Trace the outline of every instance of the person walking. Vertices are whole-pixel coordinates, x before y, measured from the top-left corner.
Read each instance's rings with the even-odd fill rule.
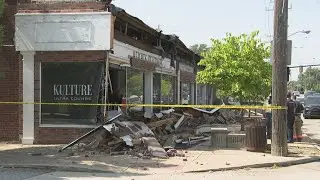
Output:
[[[292,143],[294,142],[293,137],[293,127],[295,119],[295,111],[296,107],[295,103],[292,99],[291,94],[289,91],[287,94],[287,131],[288,143]]]
[[[301,129],[303,124],[303,120],[301,118],[301,114],[304,108],[303,107],[303,106],[300,101],[297,101],[297,96],[294,96],[293,100],[294,100],[296,106],[295,113],[295,119],[293,129],[293,140],[296,141],[301,142],[302,140],[302,129]]]

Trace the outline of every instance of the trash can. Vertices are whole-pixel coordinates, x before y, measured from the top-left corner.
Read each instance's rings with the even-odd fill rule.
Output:
[[[267,148],[267,143],[266,128],[266,124],[264,123],[261,123],[257,124],[253,124],[247,127],[246,127],[245,131],[246,135],[246,147],[247,151],[258,152],[265,152],[265,151]]]

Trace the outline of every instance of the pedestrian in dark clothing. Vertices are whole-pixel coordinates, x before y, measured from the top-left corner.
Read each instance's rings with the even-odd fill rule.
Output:
[[[303,122],[301,118],[301,114],[304,109],[303,104],[302,106],[301,102],[296,99],[296,96],[294,96],[294,100],[296,104],[295,115],[295,119],[293,129],[293,135],[294,141],[296,141],[301,142],[303,137],[302,134],[302,128]]]
[[[291,97],[291,93],[289,92],[287,95],[287,129],[288,143],[292,143],[294,142],[293,137],[293,129],[295,118],[295,111],[296,105],[294,101],[293,101]]]
[[[265,116],[267,120],[267,138],[270,139],[271,139],[272,133],[272,116],[271,109],[267,108],[269,109],[266,109]],[[266,106],[271,106],[272,102],[272,96],[270,96],[268,100],[268,105]]]

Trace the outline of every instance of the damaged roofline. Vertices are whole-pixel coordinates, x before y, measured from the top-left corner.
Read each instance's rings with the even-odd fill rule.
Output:
[[[140,19],[136,17],[131,15],[128,13],[123,9],[121,9],[121,10],[118,14],[117,12],[117,16],[121,15],[124,16],[138,24],[144,27],[146,31],[152,35],[157,36],[158,32],[157,30],[151,27],[145,23]],[[180,49],[185,51],[187,53],[193,55],[198,59],[201,59],[201,56],[197,54],[196,54],[192,51],[184,44],[182,40],[179,39],[179,36],[178,38],[178,44]],[[176,35],[167,34],[163,34],[163,37],[171,37]],[[165,40],[167,40],[168,39],[162,38],[160,39]]]

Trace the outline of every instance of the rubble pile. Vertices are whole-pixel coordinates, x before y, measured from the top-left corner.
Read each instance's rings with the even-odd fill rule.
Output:
[[[179,153],[176,149],[185,149],[193,146],[197,144],[210,139],[210,130],[213,125],[232,124],[238,123],[232,118],[228,119],[224,117],[225,110],[221,111],[218,109],[207,111],[202,109],[192,108],[185,108],[177,110],[172,109],[166,110],[150,115],[139,112],[132,112],[128,114],[131,116],[125,116],[121,114],[117,114],[113,113],[113,118],[111,118],[104,124],[89,132],[85,135],[74,141],[62,149],[63,150],[69,147],[77,144],[76,148],[80,151],[95,151],[104,152],[113,155],[121,155],[128,154],[140,157],[141,158],[148,158],[152,157],[165,158],[175,156],[179,156],[183,157],[184,153]],[[77,142],[89,135],[93,133],[94,139],[92,142],[85,144]]]

